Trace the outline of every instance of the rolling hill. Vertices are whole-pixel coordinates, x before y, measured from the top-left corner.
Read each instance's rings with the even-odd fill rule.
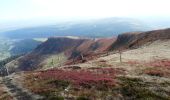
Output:
[[[119,49],[133,49],[138,48],[148,43],[151,43],[158,40],[164,40],[169,39],[169,29],[166,29],[162,30],[157,30],[145,32],[133,33],[127,33],[119,35],[117,38],[111,38],[91,39],[78,38],[64,37],[54,37],[50,38],[45,42],[40,45],[34,50],[30,53],[8,64],[9,68],[11,66],[15,66],[17,69],[22,70],[32,70],[44,68],[50,68],[56,66],[60,66],[66,64],[72,64],[76,62],[77,60],[80,64],[79,60],[81,60],[83,55],[87,60],[90,56],[90,58],[97,55],[95,54],[105,53],[111,50],[111,51],[115,51]]]
[[[170,39],[170,29],[164,29],[160,30],[156,30],[145,32],[136,32],[128,33],[120,34],[117,39],[115,43],[112,46],[111,50],[120,49],[130,49],[137,48],[147,43],[152,43],[154,41],[159,40],[163,40]]]
[[[107,51],[107,50],[112,44],[115,40],[115,38],[96,39],[90,39],[78,38],[62,37],[54,37],[50,38],[45,42],[41,44],[35,49],[30,53],[23,56],[13,61],[6,66],[12,67],[16,67],[19,70],[33,70],[41,68],[45,69],[46,68],[51,68],[51,67],[64,65],[68,60],[72,62],[74,58],[76,60],[81,58],[81,55],[85,56],[87,55],[91,55],[101,53]]]

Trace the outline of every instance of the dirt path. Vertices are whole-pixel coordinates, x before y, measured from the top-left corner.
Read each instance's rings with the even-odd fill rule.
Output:
[[[33,94],[29,92],[25,89],[23,88],[19,85],[14,82],[12,78],[8,77],[4,77],[3,80],[3,82],[2,82],[7,88],[10,93],[14,99],[15,100],[41,100],[42,98],[40,96]]]

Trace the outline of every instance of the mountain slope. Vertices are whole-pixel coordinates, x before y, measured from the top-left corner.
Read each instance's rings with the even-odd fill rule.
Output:
[[[120,34],[117,39],[115,43],[112,45],[111,50],[120,49],[136,48],[137,48],[149,42],[152,43],[154,41],[159,40],[163,40],[170,39],[170,29],[163,29],[161,30],[157,30],[145,32],[128,33]]]
[[[125,50],[131,49],[138,48],[144,45],[146,45],[159,40],[165,40],[170,39],[170,29],[165,29],[163,30],[157,30],[146,32],[130,33],[126,33],[118,36],[117,41],[116,38],[111,38],[91,39],[72,38],[66,37],[56,37],[50,38],[45,42],[37,47],[34,51],[20,58],[15,61],[8,64],[9,67],[13,67],[15,66],[17,70],[32,70],[44,68],[50,68],[64,65],[65,64],[82,63],[79,61],[87,60],[91,59],[91,58],[106,52],[109,50],[127,49]]]
[[[32,39],[24,39],[26,40],[21,40],[14,42],[12,48],[8,51],[10,51],[11,56],[25,54],[30,52],[34,49],[40,44],[43,42]]]
[[[7,65],[9,68],[14,67],[18,70],[34,70],[39,68],[50,67],[58,66],[65,63],[67,60],[78,59],[82,56],[81,55],[91,54],[95,54],[107,51],[107,50],[112,44],[115,40],[115,38],[111,38],[99,39],[96,40],[92,39],[71,38],[67,37],[52,37],[54,38],[50,38],[45,42],[40,45],[34,50],[30,53],[24,56],[19,58],[8,64]]]

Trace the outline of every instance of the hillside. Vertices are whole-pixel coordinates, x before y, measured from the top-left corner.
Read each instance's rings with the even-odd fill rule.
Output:
[[[111,38],[91,39],[76,38],[68,37],[54,37],[50,38],[45,42],[40,45],[34,50],[30,53],[8,64],[9,68],[14,67],[14,65],[17,70],[32,70],[39,69],[44,68],[42,69],[47,69],[58,66],[67,65],[75,63],[79,63],[88,61],[93,59],[104,53],[107,53],[109,50],[114,51],[121,49],[127,50],[128,49],[133,49],[138,48],[144,45],[154,42],[154,41],[163,40],[169,39],[169,29],[165,29],[163,30],[157,30],[146,32],[138,32],[126,33],[119,35],[116,40],[116,38]]]
[[[115,38],[96,39],[83,39],[79,38],[63,37],[54,37],[50,38],[45,42],[40,45],[34,50],[30,53],[6,65],[10,68],[15,66],[14,71],[16,67],[16,70],[34,70],[40,68],[50,68],[55,66],[60,66],[66,63],[66,61],[70,61],[71,64],[74,58],[76,60],[81,58],[81,55],[85,56],[86,54],[91,55],[101,53],[107,51],[108,49],[112,44],[115,40]]]
[[[24,72],[13,74],[8,77],[4,79],[6,86],[10,86],[8,85],[11,84],[16,87],[20,87],[20,90],[26,89],[31,93],[30,97],[34,97],[35,94],[43,97],[45,100],[58,99],[65,100],[63,99],[84,100],[99,100],[97,99],[106,100],[170,100],[170,48],[169,29],[165,29],[163,30],[156,30],[147,32],[137,33],[128,33],[120,35],[117,39],[113,38],[93,39],[77,39],[61,37],[59,38],[49,38],[46,42],[42,44],[33,51],[34,56],[29,54],[20,58],[16,61],[10,62],[15,64],[23,62],[27,64],[22,66],[28,66],[32,65],[36,66],[40,63],[35,63],[43,57],[51,61],[52,67],[50,67],[45,70],[44,69],[40,70]],[[94,59],[89,59],[89,56],[87,58],[85,62],[72,63],[64,65],[57,66],[55,60],[68,61],[70,57],[76,50],[76,54],[82,53],[85,55],[89,55],[90,53],[90,57],[94,56]],[[118,49],[123,49],[121,55],[122,60],[120,62],[120,53],[115,51]],[[99,53],[99,55],[93,55],[97,52],[104,52],[110,50],[114,50],[107,53]],[[22,97],[22,91],[18,92],[17,88],[15,93]],[[59,58],[55,55],[62,52],[63,51]],[[49,56],[46,56],[52,53],[52,61]],[[32,70],[27,68],[21,70]],[[60,57],[64,55],[66,59]],[[27,91],[24,95],[28,95]],[[75,58],[78,56],[72,56]],[[62,45],[63,41],[65,44]],[[8,87],[9,89],[14,88]],[[57,57],[57,59],[53,58]],[[50,43],[53,42],[54,44]]]
[[[170,39],[170,29],[165,29],[161,30],[157,30],[145,32],[136,32],[120,34],[117,39],[115,43],[112,45],[111,50],[120,49],[130,49],[137,48],[147,43],[151,43],[157,40],[163,40]]]
[[[11,55],[11,56],[25,54],[30,52],[34,49],[39,45],[43,42],[42,41],[38,41],[33,39],[24,39],[26,40],[21,40],[15,41],[9,51]]]

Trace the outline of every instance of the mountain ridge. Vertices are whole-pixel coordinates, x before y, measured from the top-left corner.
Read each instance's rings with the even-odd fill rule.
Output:
[[[140,48],[141,46],[151,42],[151,43],[158,40],[163,40],[170,39],[170,29],[163,29],[161,30],[157,30],[145,32],[138,32],[126,33],[119,35],[116,39],[115,37],[109,38],[89,39],[78,38],[78,39],[66,37],[52,37],[48,39],[48,40],[40,45],[34,50],[30,53],[26,55],[19,58],[10,64],[7,64],[7,66],[15,66],[17,70],[34,70],[43,68],[43,66],[47,66],[47,68],[56,67],[61,66],[66,64],[68,65],[76,63],[81,63],[90,59],[94,59],[96,57],[100,57],[101,54],[105,54],[109,52],[114,52],[118,50],[126,50]]]
[[[112,46],[110,49],[112,50],[117,49],[130,49],[137,48],[148,42],[152,42],[157,40],[161,40],[170,39],[170,28],[165,29],[155,30],[144,32],[138,32],[126,33],[118,35],[118,37],[116,41]]]

